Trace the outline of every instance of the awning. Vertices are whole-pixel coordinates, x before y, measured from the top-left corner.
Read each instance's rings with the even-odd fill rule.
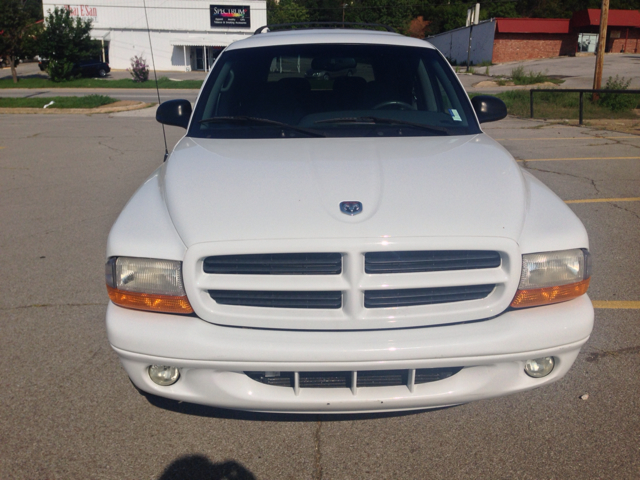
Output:
[[[108,31],[102,35],[100,33],[93,31],[90,38],[100,41],[100,40],[105,41],[111,41],[110,37],[111,31]]]
[[[608,27],[640,27],[640,11],[636,10],[609,10],[608,19]],[[575,12],[570,22],[573,28],[577,28],[591,26],[599,26],[601,13],[600,9],[589,9]]]
[[[201,46],[224,48],[232,41],[237,39],[233,38],[228,38],[224,41],[219,38],[213,37],[192,37],[188,38],[174,38],[169,41],[172,46]]]

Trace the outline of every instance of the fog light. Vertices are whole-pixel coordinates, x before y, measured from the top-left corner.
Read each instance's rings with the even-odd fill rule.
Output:
[[[553,357],[544,357],[526,361],[525,366],[525,371],[530,377],[537,378],[541,378],[546,376],[551,373],[555,365]]]
[[[176,383],[180,376],[178,368],[169,366],[153,365],[148,368],[149,375],[152,381],[158,385],[163,386],[168,386]]]

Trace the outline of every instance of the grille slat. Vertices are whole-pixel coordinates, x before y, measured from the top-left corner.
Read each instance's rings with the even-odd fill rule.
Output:
[[[408,385],[410,370],[377,370],[373,371],[357,371],[357,387],[361,388],[395,386]],[[341,371],[339,372],[299,372],[300,388],[351,388],[352,371]],[[294,378],[295,372],[279,372],[274,376],[273,372],[269,372],[269,377],[266,372],[252,372],[246,371],[246,375],[256,381],[270,386],[294,388]],[[415,384],[423,384],[438,381],[451,377],[460,371],[462,367],[419,369],[415,370]]]
[[[365,291],[365,298],[364,302],[365,308],[383,308],[425,305],[456,302],[481,299],[489,295],[495,287],[495,285],[473,285],[469,286],[442,287],[430,288],[386,290],[375,290]]]
[[[260,254],[238,255],[212,256],[205,258],[203,265],[204,272],[210,274],[260,275],[339,275],[342,271],[342,255],[338,253],[287,253],[285,254]]]
[[[414,273],[439,271],[496,268],[500,266],[501,262],[500,253],[493,251],[481,251],[465,250],[463,251],[410,251],[388,252],[370,252],[365,254],[365,274]]]
[[[338,291],[313,291],[309,292],[283,291],[251,291],[229,290],[209,290],[209,294],[216,303],[224,305],[246,306],[251,307],[284,308],[321,309],[339,309],[342,305],[342,292]]]

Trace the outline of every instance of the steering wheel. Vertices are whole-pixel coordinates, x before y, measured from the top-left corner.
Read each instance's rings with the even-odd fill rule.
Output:
[[[401,107],[403,107],[410,110],[416,110],[416,108],[412,105],[402,101],[396,100],[389,100],[391,101],[386,101],[378,104],[374,106],[373,107],[374,110],[381,109],[385,107],[395,105]]]

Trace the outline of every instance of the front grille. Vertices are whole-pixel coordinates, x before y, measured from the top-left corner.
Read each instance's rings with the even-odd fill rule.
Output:
[[[409,289],[379,290],[370,290],[365,292],[364,304],[365,308],[378,308],[401,307],[447,303],[481,299],[486,297],[494,290],[495,284],[490,285],[479,285]]]
[[[365,254],[365,273],[372,274],[411,273],[441,271],[495,268],[499,267],[501,263],[500,253],[493,251],[462,250],[460,251],[409,251],[387,252],[370,252]]]
[[[267,385],[279,387],[287,387],[296,389],[303,388],[346,388],[353,389],[353,383],[354,377],[357,388],[397,386],[407,385],[412,391],[413,385],[429,383],[449,378],[459,372],[463,367],[451,367],[447,368],[440,368],[420,369],[360,371],[356,372],[347,371],[331,372],[244,372],[247,376],[256,381]],[[296,386],[296,375],[298,383]]]
[[[205,273],[214,274],[259,275],[339,275],[342,271],[342,255],[338,253],[287,253],[283,254],[258,254],[211,256],[204,259],[203,269]]]
[[[209,294],[214,301],[219,304],[252,307],[283,308],[316,309],[339,309],[342,305],[342,291],[252,291],[230,290],[208,290]]]

